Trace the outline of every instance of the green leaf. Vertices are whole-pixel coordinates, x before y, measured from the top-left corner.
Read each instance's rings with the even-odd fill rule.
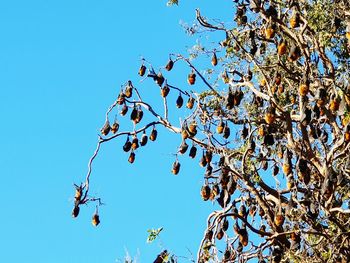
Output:
[[[147,238],[147,243],[152,243],[158,236],[163,229],[163,227],[156,229],[148,229],[147,231],[149,234]]]

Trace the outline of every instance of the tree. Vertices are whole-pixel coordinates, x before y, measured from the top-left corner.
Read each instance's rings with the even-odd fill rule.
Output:
[[[102,144],[115,139],[126,140],[123,150],[130,153],[128,161],[134,163],[137,149],[157,139],[157,130],[160,125],[183,138],[176,154],[188,154],[191,159],[199,155],[201,165],[204,169],[204,184],[200,190],[203,199],[217,202],[223,208],[208,215],[207,227],[197,253],[197,262],[244,262],[254,259],[264,262],[350,262],[350,155],[350,82],[350,3],[346,0],[295,1],[261,0],[235,0],[234,5],[234,23],[218,22],[203,16],[198,8],[196,12],[197,25],[186,29],[192,34],[211,34],[215,32],[222,34],[222,41],[216,45],[208,43],[197,45],[188,55],[172,54],[164,68],[156,69],[144,58],[138,73],[142,79],[152,79],[159,88],[163,103],[163,113],[157,112],[131,81],[127,81],[113,104],[108,108],[96,149],[89,162],[89,167],[85,182],[75,186],[76,190],[73,218],[78,216],[81,205],[90,202],[101,204],[101,199],[89,196],[92,164]],[[171,83],[171,69],[178,66],[185,66],[188,70],[187,82],[192,85],[199,81],[206,86],[204,90],[185,90]],[[168,92],[178,92],[176,108],[187,107],[191,112],[178,126],[169,114],[170,104],[167,99]],[[119,122],[110,123],[110,113],[118,111],[122,116],[128,115],[134,126],[133,130],[119,131]],[[196,60],[209,58],[213,67],[199,69],[196,65]],[[181,164],[176,156],[171,170],[174,175],[180,173]],[[97,226],[100,222],[97,209],[93,217],[93,224]],[[154,118],[145,124],[143,120],[144,113]],[[179,1],[169,1],[171,6]],[[228,231],[229,224],[235,232]],[[234,133],[242,139],[234,139]],[[166,260],[175,260],[167,255]]]

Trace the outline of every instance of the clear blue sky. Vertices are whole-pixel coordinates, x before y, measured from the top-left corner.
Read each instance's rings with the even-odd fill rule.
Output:
[[[147,1],[77,0],[73,1],[13,0],[0,3],[0,94],[1,138],[0,167],[1,185],[0,194],[2,202],[0,233],[0,262],[57,263],[82,262],[86,263],[111,262],[124,257],[126,248],[132,256],[140,252],[140,262],[151,262],[163,247],[181,256],[190,256],[187,248],[195,255],[204,229],[206,218],[213,206],[209,203],[201,201],[199,191],[203,181],[203,172],[198,165],[198,160],[190,161],[180,158],[183,165],[179,176],[175,177],[170,172],[174,152],[180,143],[180,138],[159,129],[159,140],[137,153],[135,163],[131,166],[127,161],[127,156],[121,148],[125,138],[103,145],[94,165],[91,183],[91,193],[100,196],[106,204],[100,209],[101,223],[96,229],[89,223],[95,206],[82,207],[81,213],[77,219],[71,219],[74,192],[73,183],[79,183],[85,178],[88,160],[95,149],[98,132],[103,123],[105,110],[114,100],[121,84],[130,79],[155,103],[160,100],[152,100],[152,94],[158,94],[158,89],[149,81],[140,85],[137,72],[142,55],[159,67],[165,64],[170,52],[184,52],[186,47],[194,44],[196,38],[187,36],[179,24],[180,19],[190,23],[194,21],[194,8],[200,7],[204,14],[210,17],[232,19],[231,1],[181,1],[179,7],[168,8],[165,1]],[[146,244],[147,228],[164,227],[160,243]],[[173,79],[175,84],[186,85],[185,74]]]

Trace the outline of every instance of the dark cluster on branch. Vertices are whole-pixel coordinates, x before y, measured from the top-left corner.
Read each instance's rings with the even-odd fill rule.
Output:
[[[138,74],[142,82],[149,78],[159,90],[164,112],[156,112],[130,80],[123,86],[114,103],[108,108],[96,149],[89,162],[86,182],[76,187],[73,217],[78,217],[80,205],[95,202],[101,203],[101,199],[88,196],[89,182],[93,161],[100,149],[101,144],[120,137],[126,140],[122,150],[129,153],[128,162],[134,163],[138,148],[146,146],[148,140],[156,141],[158,133],[157,127],[162,126],[182,138],[170,170],[175,175],[180,174],[180,155],[197,160],[203,169],[203,185],[200,190],[201,199],[216,203],[218,208],[209,215],[205,232],[197,253],[197,262],[246,262],[254,258],[261,262],[350,262],[350,256],[350,81],[350,4],[346,1],[282,1],[238,0],[234,2],[233,21],[218,24],[204,17],[196,9],[196,18],[201,28],[222,33],[224,39],[215,45],[209,43],[188,57],[178,54],[171,54],[167,63],[157,71],[143,58]],[[190,90],[171,85],[171,71],[178,66],[186,66],[189,72],[178,86],[185,86],[186,79]],[[116,119],[110,124],[110,115],[116,112],[126,118],[128,114],[133,126],[132,130],[119,131],[121,125]],[[210,68],[206,69],[210,78],[195,65],[195,57],[208,57]],[[184,117],[180,124],[176,124],[169,110],[183,110]],[[93,224],[98,225],[99,219],[97,209],[93,217]],[[177,93],[175,102],[170,102],[171,93]],[[144,121],[144,113],[148,120],[153,117],[154,121]]]

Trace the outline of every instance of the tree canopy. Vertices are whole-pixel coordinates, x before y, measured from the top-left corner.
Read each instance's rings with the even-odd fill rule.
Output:
[[[196,25],[186,28],[190,34],[203,35],[218,33],[222,38],[219,43],[198,43],[186,54],[170,54],[168,63],[157,69],[148,59],[142,59],[139,71],[140,84],[127,80],[106,112],[104,125],[99,136],[96,149],[89,161],[88,173],[83,183],[75,185],[76,189],[73,217],[78,216],[81,205],[91,202],[101,203],[101,199],[89,195],[93,162],[100,150],[101,145],[112,140],[126,140],[122,150],[129,153],[128,162],[137,164],[137,151],[143,150],[149,141],[156,141],[160,126],[183,137],[170,171],[176,176],[186,170],[176,156],[183,155],[198,160],[203,169],[203,186],[199,189],[203,200],[217,202],[221,208],[208,215],[206,230],[198,244],[196,262],[246,262],[253,259],[266,262],[350,262],[350,158],[349,153],[350,143],[350,3],[346,0],[305,0],[301,1],[285,0],[235,0],[232,6],[233,21],[222,21],[206,17],[199,9],[195,10]],[[159,89],[162,105],[152,105],[138,87],[147,79],[151,79]],[[183,83],[172,83],[172,71],[173,67],[184,67],[189,73],[184,77],[193,89],[185,89]],[[130,119],[133,129],[124,128],[110,116],[116,113]],[[183,115],[179,124],[172,114],[173,110],[186,107],[191,113]],[[176,261],[176,257],[163,251],[154,262]],[[96,226],[101,222],[96,209],[91,222]],[[167,99],[170,92],[178,94],[175,104]],[[211,60],[211,67],[206,67],[199,63],[200,59]],[[196,90],[194,83],[201,83],[202,88]],[[169,1],[169,5],[180,4],[176,1]]]

